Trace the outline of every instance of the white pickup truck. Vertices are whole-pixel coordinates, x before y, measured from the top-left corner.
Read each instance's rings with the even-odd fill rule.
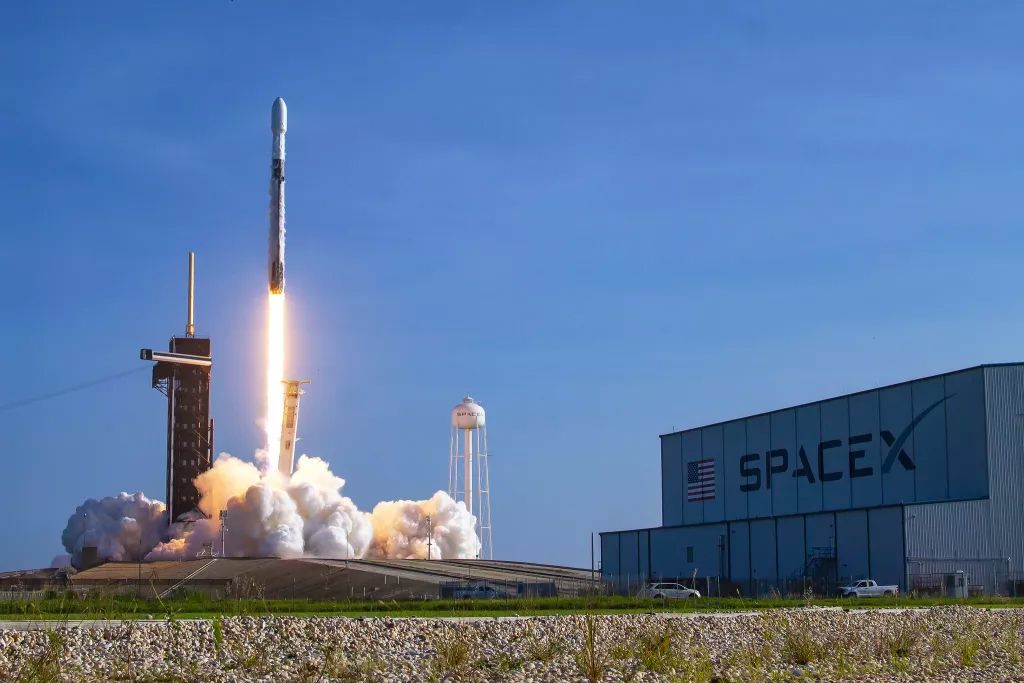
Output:
[[[869,597],[892,596],[897,594],[899,589],[897,585],[879,585],[874,580],[866,579],[862,579],[849,586],[840,587],[839,592],[842,597]]]

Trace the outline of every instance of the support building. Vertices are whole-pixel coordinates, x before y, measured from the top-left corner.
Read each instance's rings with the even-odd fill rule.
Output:
[[[867,578],[926,594],[949,594],[958,574],[973,593],[1022,594],[1024,582],[1024,364],[985,365],[661,436],[662,520],[661,527],[601,533],[601,569],[603,578],[628,592],[651,580],[693,580],[723,594],[763,595],[800,593],[809,588],[825,594],[853,579]]]

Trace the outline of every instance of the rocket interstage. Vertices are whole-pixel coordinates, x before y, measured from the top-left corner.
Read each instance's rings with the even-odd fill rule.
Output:
[[[268,257],[268,282],[270,293],[279,294],[284,293],[285,283],[285,274],[284,270],[285,256],[285,141],[287,126],[287,107],[285,101],[279,97],[274,102],[272,107],[271,126],[273,139],[270,189]]]

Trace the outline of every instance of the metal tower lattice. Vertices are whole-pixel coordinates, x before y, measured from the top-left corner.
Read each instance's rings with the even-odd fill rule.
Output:
[[[463,500],[468,510],[476,517],[476,530],[480,546],[479,559],[493,559],[493,540],[491,518],[488,444],[483,409],[468,397],[454,409],[450,437],[449,477],[448,494],[456,501]]]

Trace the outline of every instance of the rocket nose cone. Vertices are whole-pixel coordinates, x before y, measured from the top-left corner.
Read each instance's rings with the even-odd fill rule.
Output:
[[[277,133],[282,133],[286,132],[287,126],[287,107],[284,99],[279,97],[274,100],[272,108],[271,125],[272,132]]]

